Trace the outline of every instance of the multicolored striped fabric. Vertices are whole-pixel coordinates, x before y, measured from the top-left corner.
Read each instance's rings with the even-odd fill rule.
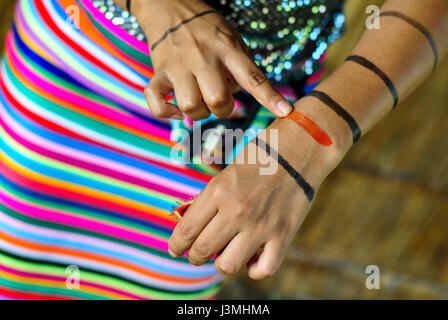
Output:
[[[138,40],[114,24],[95,8],[90,0],[18,0],[14,24],[6,39],[6,50],[1,62],[0,95],[0,299],[198,299],[213,298],[217,293],[221,279],[212,262],[200,267],[192,266],[185,258],[173,259],[167,254],[167,242],[176,222],[169,214],[177,200],[193,198],[207,183],[215,171],[200,166],[194,167],[170,162],[170,151],[176,142],[169,141],[174,129],[173,123],[155,118],[147,108],[143,90],[153,75],[147,44]],[[266,109],[260,108],[251,128],[264,128],[274,117]],[[79,269],[79,288],[68,285],[67,281],[74,267]]]
[[[121,299],[212,298],[217,292],[221,278],[211,262],[201,267],[192,266],[186,259],[172,259],[167,252],[167,241],[176,222],[169,214],[176,200],[195,196],[212,177],[188,166],[170,163],[169,155],[173,144],[170,140],[171,125],[153,117],[147,109],[143,90],[153,74],[146,44],[138,41],[114,26],[94,8],[89,0],[23,0],[18,2],[13,26],[6,39],[6,51],[1,63],[0,94],[0,292],[1,298],[58,299]],[[77,266],[79,270],[79,289],[67,287],[67,266]],[[68,17],[67,11],[79,20],[79,30]]]

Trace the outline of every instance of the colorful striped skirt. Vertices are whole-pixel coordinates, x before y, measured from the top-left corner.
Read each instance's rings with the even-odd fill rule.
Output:
[[[0,94],[0,298],[122,299],[211,298],[216,294],[221,278],[211,262],[197,268],[183,258],[174,260],[167,254],[167,241],[176,222],[169,214],[175,201],[195,196],[212,177],[194,168],[170,162],[170,152],[174,142],[170,142],[171,125],[153,117],[147,109],[143,91],[153,73],[149,59],[146,44],[128,35],[114,25],[92,6],[91,1],[55,0],[23,0],[18,2],[13,26],[6,39],[6,49],[1,63]]]
[[[170,162],[170,152],[175,143],[171,141],[173,123],[155,118],[148,110],[143,92],[153,73],[147,45],[111,22],[88,0],[20,0],[17,5],[14,23],[6,38],[5,51],[1,62],[0,93],[0,299],[195,299],[212,298],[216,295],[221,279],[212,262],[199,267],[189,264],[186,258],[172,259],[167,252],[167,242],[176,223],[170,213],[177,200],[195,197],[213,176],[213,170]],[[262,107],[251,125],[255,128],[266,126],[271,115]]]

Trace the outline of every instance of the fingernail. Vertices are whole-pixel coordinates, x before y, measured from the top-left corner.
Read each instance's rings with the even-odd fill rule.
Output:
[[[168,249],[168,252],[170,255],[171,256],[174,258],[180,257],[177,255],[172,251],[170,250],[172,249]]]
[[[279,112],[280,112],[282,116],[286,116],[290,114],[288,113],[291,113],[293,109],[291,105],[288,103],[284,101],[280,101],[279,103],[278,101],[277,108]]]

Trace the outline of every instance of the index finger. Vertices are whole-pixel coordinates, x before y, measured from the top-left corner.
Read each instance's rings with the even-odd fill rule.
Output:
[[[293,111],[293,107],[288,102],[271,84],[264,73],[261,71],[248,55],[241,50],[237,49],[230,50],[227,50],[223,58],[223,62],[226,67],[240,85],[251,94],[252,94],[257,101],[279,117],[284,117]]]

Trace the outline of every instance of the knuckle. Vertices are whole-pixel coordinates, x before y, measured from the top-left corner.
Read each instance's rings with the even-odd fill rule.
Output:
[[[226,193],[226,189],[227,189],[224,184],[218,181],[218,179],[212,179],[208,186],[211,190],[211,197],[213,198],[217,197],[216,198],[220,197],[224,194]]]
[[[184,33],[181,37],[178,32],[174,32],[170,33],[168,38],[166,39],[168,40],[167,42],[174,48],[180,48],[184,42],[185,38],[186,38]]]
[[[227,95],[223,92],[217,92],[219,93],[210,94],[207,98],[207,105],[213,108],[215,108],[217,109],[225,107],[228,103],[228,99]]]
[[[211,254],[210,248],[208,244],[202,243],[197,243],[199,244],[194,244],[192,248],[192,253],[193,251],[194,255],[202,259],[207,259]]]
[[[257,88],[264,84],[267,80],[267,78],[264,73],[260,70],[256,70],[250,73],[248,81],[249,81],[249,85],[253,88]]]
[[[260,277],[263,279],[269,278],[274,276],[276,272],[276,270],[275,268],[266,266],[267,267],[262,267],[262,269],[260,271]]]
[[[188,223],[184,222],[185,223],[180,223],[179,228],[179,236],[188,241],[190,241],[194,240],[195,235],[193,227]]]
[[[250,205],[249,201],[248,201],[244,199],[239,199],[235,200],[232,206],[234,209],[234,211],[233,212],[235,217],[240,218],[238,217],[242,217],[247,213],[251,206]]]
[[[192,99],[184,99],[178,103],[181,109],[185,112],[192,112],[198,109],[199,105],[200,104],[196,102]]]

